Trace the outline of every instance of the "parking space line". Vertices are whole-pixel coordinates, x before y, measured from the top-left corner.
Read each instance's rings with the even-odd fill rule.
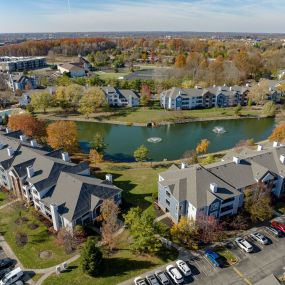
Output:
[[[243,273],[234,266],[232,267],[233,269],[236,273],[238,275],[248,284],[251,285],[253,285],[253,283],[251,283],[249,279],[245,277]]]
[[[202,270],[203,273],[207,276],[209,275],[204,271],[205,267],[203,266],[201,265],[203,264],[198,263],[197,260],[194,260],[194,262],[196,265],[198,269],[198,270]]]
[[[207,258],[204,254],[203,257],[206,261],[211,267],[213,270],[217,272],[218,270]]]

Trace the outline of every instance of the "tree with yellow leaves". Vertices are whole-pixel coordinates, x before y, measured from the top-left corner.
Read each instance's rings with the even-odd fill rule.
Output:
[[[75,152],[78,148],[78,139],[77,128],[75,122],[69,121],[56,121],[58,122],[51,123],[47,128],[47,141],[49,145],[53,148],[64,148],[64,150],[71,153]]]
[[[208,139],[202,139],[199,144],[198,144],[196,148],[196,152],[199,154],[206,153],[208,149],[210,142]]]
[[[274,129],[272,133],[269,137],[270,142],[271,141],[275,141],[282,142],[285,138],[285,123],[284,123],[282,124],[281,124]]]

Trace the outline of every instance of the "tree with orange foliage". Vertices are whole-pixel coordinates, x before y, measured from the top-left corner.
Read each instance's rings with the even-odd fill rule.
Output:
[[[206,153],[208,149],[210,142],[208,139],[202,139],[199,144],[198,144],[196,148],[196,151],[199,155],[199,153],[201,154],[202,153]]]
[[[175,67],[177,68],[181,68],[185,67],[186,63],[186,58],[183,54],[179,54],[176,58],[175,63]]]
[[[9,120],[8,124],[8,128],[12,129],[13,131],[20,130],[27,136],[34,138],[40,141],[44,141],[43,140],[46,136],[46,127],[45,122],[36,118],[29,114],[15,114],[10,117]]]
[[[56,121],[58,122],[51,123],[47,128],[47,141],[49,145],[53,148],[64,148],[64,150],[71,153],[75,152],[78,148],[78,139],[77,128],[75,122],[69,121]]]
[[[281,124],[274,129],[272,133],[269,137],[270,142],[271,141],[275,141],[282,142],[285,138],[285,123],[284,123],[282,124]]]

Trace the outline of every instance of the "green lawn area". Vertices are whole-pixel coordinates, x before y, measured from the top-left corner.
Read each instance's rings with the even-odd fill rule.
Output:
[[[24,266],[27,268],[44,268],[56,265],[68,259],[73,255],[66,255],[63,247],[56,244],[56,238],[48,232],[47,228],[36,216],[33,209],[26,210],[17,204],[0,210],[0,230],[2,234]],[[15,235],[19,231],[27,234],[28,238],[28,242],[23,246],[17,246]],[[41,259],[39,254],[43,251],[52,251],[52,256],[48,259]],[[35,229],[31,229],[30,224],[36,224],[39,226]],[[14,222],[21,217],[22,223],[19,224]],[[26,222],[22,220],[26,218]]]
[[[275,206],[275,210],[280,213],[280,214],[285,215],[285,202],[277,202]]]
[[[99,71],[94,73],[99,76],[100,79],[104,80],[119,79],[121,77],[123,77],[131,73],[129,72],[105,72]]]
[[[7,203],[8,201],[7,202],[8,198],[8,193],[4,192],[0,190],[0,206],[1,206]]]
[[[110,116],[110,119],[129,123],[146,123],[152,121],[158,123],[165,121],[171,122],[188,119],[198,119],[225,118],[229,118],[235,116],[234,112],[236,108],[215,108],[199,110],[194,110],[172,111],[166,110],[158,108],[157,109],[147,108],[133,108],[129,110],[118,112],[112,116]],[[247,108],[243,108],[241,112],[241,116],[256,116],[261,115],[261,110],[254,110]]]
[[[48,278],[43,284],[46,285],[61,285],[65,284],[80,285],[114,285],[137,276],[145,272],[153,269],[168,262],[175,260],[177,257],[177,252],[164,249],[161,252],[158,256],[139,256],[132,253],[129,249],[128,238],[129,236],[126,230],[119,238],[117,246],[118,251],[114,254],[106,258],[102,265],[102,270],[100,270],[100,276],[95,278],[89,276],[83,273],[80,267],[80,261],[78,260],[70,265],[68,271],[58,276],[54,275]]]
[[[112,173],[114,180],[114,184],[124,190],[123,192],[124,206],[126,208],[134,207],[138,206],[146,210],[151,214],[154,214],[153,200],[152,195],[153,193],[157,193],[157,189],[158,173],[166,170],[166,168],[157,168],[155,169],[150,167],[144,168],[137,163],[135,168],[126,169],[122,163],[117,165],[110,163],[104,163],[102,166],[102,178],[105,173]]]

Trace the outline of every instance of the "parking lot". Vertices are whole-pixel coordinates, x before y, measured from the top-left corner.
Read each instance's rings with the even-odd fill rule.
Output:
[[[184,284],[199,284],[203,285],[212,284],[227,285],[232,284],[236,285],[245,284],[253,284],[270,274],[277,274],[277,276],[281,274],[285,263],[285,236],[279,238],[262,228],[252,230],[242,237],[248,241],[253,247],[253,253],[247,253],[237,246],[235,242],[233,241],[228,242],[226,246],[228,250],[232,252],[236,256],[238,260],[236,264],[226,268],[217,268],[203,255],[194,256],[187,258],[188,257],[182,258],[187,262],[193,274],[190,277],[184,278]],[[269,242],[266,246],[253,239],[249,234],[256,231],[268,238]],[[159,269],[164,270],[166,266]],[[148,272],[148,274],[154,273],[155,269],[153,272]],[[134,284],[133,282],[123,284]],[[175,262],[171,263],[175,266]]]

